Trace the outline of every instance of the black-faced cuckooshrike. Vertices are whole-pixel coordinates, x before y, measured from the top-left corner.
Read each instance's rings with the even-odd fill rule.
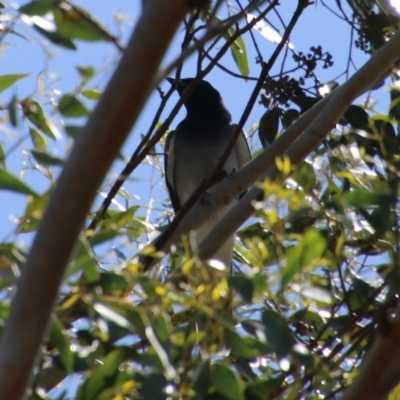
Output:
[[[187,113],[185,119],[179,123],[175,131],[171,131],[168,135],[166,142],[165,172],[166,182],[173,208],[176,213],[199,186],[212,175],[235,130],[236,125],[231,124],[231,116],[224,104],[219,92],[206,81],[200,81],[184,103]],[[251,156],[245,135],[241,132],[224,166],[224,170],[228,176],[250,161]],[[200,243],[213,227],[238,200],[234,200],[216,213],[195,232],[196,243]],[[223,262],[229,272],[232,263],[233,247],[233,237],[230,237],[221,247],[213,257],[218,260]],[[193,77],[177,81],[171,78],[166,78],[174,85],[180,96],[193,80]]]

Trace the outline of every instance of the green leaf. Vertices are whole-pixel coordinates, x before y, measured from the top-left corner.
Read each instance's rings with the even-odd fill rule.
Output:
[[[24,114],[29,120],[31,122],[40,130],[49,137],[54,140],[57,138],[54,132],[50,123],[45,116],[42,106],[38,102],[28,99],[21,102],[22,109],[23,107]]]
[[[164,375],[160,373],[135,373],[135,379],[139,384],[137,390],[140,396],[140,399],[162,400],[166,400],[167,397],[165,392],[165,388],[167,384],[167,381]]]
[[[22,218],[20,218],[19,228],[19,232],[31,232],[36,231],[41,220],[49,200],[49,193],[45,193],[37,197],[29,197],[27,202],[27,206],[24,214]]]
[[[260,356],[264,355],[272,351],[272,348],[265,343],[263,343],[257,339],[252,337],[242,337],[236,332],[229,329],[224,329],[224,342],[227,347],[231,350],[231,355],[242,358],[247,359],[253,359]]]
[[[83,79],[88,80],[89,80],[95,76],[95,70],[93,67],[89,66],[85,67],[86,66],[77,66],[76,68]]]
[[[390,92],[391,103],[390,106],[389,116],[397,120],[398,122],[400,119],[400,90],[393,88],[392,88]]]
[[[78,6],[67,3],[61,2],[55,10],[54,8],[54,14],[55,20],[59,33],[63,36],[70,39],[76,39],[88,41],[99,41],[103,40],[108,41],[112,41],[116,40],[105,30],[105,28],[88,13]]]
[[[281,315],[274,311],[270,310],[265,310],[262,314],[262,322],[265,328],[267,338],[268,342],[272,344],[278,358],[282,358],[287,356],[291,351],[295,343],[295,342],[290,329],[285,319]]]
[[[6,157],[3,146],[0,143],[0,166],[4,168],[5,170],[6,168]]]
[[[12,126],[17,127],[18,125],[18,103],[16,95],[15,94],[12,98],[12,100],[10,101],[8,109],[9,109],[9,116]]]
[[[254,382],[250,382],[246,389],[245,394],[245,398],[255,400],[255,399],[260,400],[264,400],[268,398],[272,395],[274,390],[280,386],[283,380],[279,377],[271,379],[258,381]]]
[[[327,243],[325,238],[318,229],[308,229],[303,238],[303,252],[302,257],[303,265],[306,265],[310,263],[314,260],[318,260],[322,256],[326,249]]]
[[[59,109],[60,113],[66,117],[83,117],[89,115],[89,111],[83,103],[74,95],[66,94],[60,100],[59,105]]]
[[[301,240],[293,247],[289,251],[286,265],[283,269],[281,279],[281,289],[285,288],[297,273],[304,267],[310,265],[313,261],[317,261],[322,256],[326,249],[327,244],[326,240],[319,230],[311,228],[307,230]]]
[[[214,390],[218,393],[222,395],[231,400],[244,400],[243,391],[244,388],[242,383],[236,373],[224,365],[219,363],[214,363],[216,364],[211,365],[211,378]]]
[[[382,207],[387,207],[396,203],[396,196],[391,194],[379,193],[375,193],[365,190],[361,189],[359,190],[355,190],[351,192],[344,193],[342,196],[342,202],[346,203],[350,206],[361,208],[376,205]]]
[[[231,52],[234,60],[241,74],[246,77],[249,75],[249,67],[246,49],[245,43],[241,37],[238,37],[230,46]],[[235,34],[236,30],[231,28],[224,34],[224,38],[227,40],[231,38]]]
[[[360,303],[366,306],[368,305],[368,302],[371,295],[374,291],[374,288],[372,287],[366,282],[355,276],[352,277],[352,282],[354,291],[358,298]]]
[[[43,151],[45,150],[47,146],[47,142],[45,138],[35,129],[34,128],[30,128],[29,132],[33,146],[39,151]]]
[[[127,293],[131,290],[131,286],[125,277],[113,272],[101,272],[97,281],[96,285],[101,287],[102,291],[105,295],[114,295],[121,296]]]
[[[86,282],[90,283],[94,282],[98,282],[100,278],[100,274],[98,266],[98,261],[94,258],[90,249],[89,243],[84,239],[79,240],[79,245],[76,252],[75,262],[68,270],[68,276],[79,271],[83,271],[83,275]]]
[[[91,100],[96,100],[100,99],[101,95],[102,94],[98,91],[94,89],[85,89],[87,90],[83,90],[81,93],[83,96]]]
[[[273,143],[278,133],[280,114],[280,108],[272,108],[264,113],[260,121],[259,126],[259,136],[261,143],[264,148]]]
[[[292,233],[303,234],[305,230],[306,230],[312,226],[318,218],[318,214],[313,208],[309,207],[303,207],[293,212],[287,217],[285,227],[285,233]]]
[[[36,150],[31,150],[31,152],[36,161],[45,166],[60,166],[64,164],[64,160],[42,151]]]
[[[300,113],[298,110],[294,109],[289,109],[285,111],[282,117],[282,124],[285,130],[286,129],[295,121],[295,120],[299,118],[300,114]]]
[[[36,192],[34,191],[22,181],[18,178],[4,169],[0,168],[0,189],[7,190],[14,192],[19,193],[36,196],[38,196]]]
[[[83,128],[82,126],[70,125],[65,125],[64,128],[66,132],[72,139],[76,139],[79,134],[82,130]]]
[[[207,393],[212,384],[210,375],[211,371],[210,359],[206,359],[195,371],[193,377],[195,392],[195,396],[194,400],[201,400],[205,399]]]
[[[60,354],[60,359],[67,373],[71,373],[73,370],[74,355],[70,349],[70,342],[68,337],[63,331],[62,325],[58,321],[53,319],[50,330],[49,335],[50,342],[59,350]]]
[[[22,13],[28,15],[37,15],[42,16],[48,13],[52,8],[55,2],[54,0],[35,0],[20,7],[19,10]]]
[[[57,31],[52,29],[51,27],[49,28],[44,24],[40,25],[36,22],[38,21],[36,19],[35,22],[32,22],[35,29],[53,43],[59,46],[72,50],[77,50],[77,46],[75,45],[73,41],[60,35]]]
[[[301,294],[305,297],[325,305],[331,305],[333,302],[333,297],[331,292],[324,288],[319,287],[315,286],[306,286],[301,288]]]
[[[6,74],[8,75],[4,75],[0,76],[0,92],[2,92],[13,84],[20,79],[21,79],[27,76],[29,74]]]
[[[110,303],[104,301],[101,303],[102,307],[98,307],[96,311],[106,320],[111,321],[120,326],[130,330],[131,332],[133,328],[140,334],[144,335],[145,327],[142,318],[139,313],[135,308],[136,307],[130,305],[116,304],[112,302]]]
[[[360,129],[366,131],[369,129],[369,118],[368,114],[362,107],[354,105],[351,105],[346,111],[344,115],[345,120],[349,123],[352,128],[356,129]]]
[[[108,387],[113,387],[118,373],[118,368],[122,361],[122,351],[118,349],[113,351],[106,356],[102,365],[98,366],[84,382],[78,390],[77,400],[97,400],[101,392]]]
[[[293,173],[293,179],[300,185],[304,192],[308,193],[315,188],[317,180],[316,177],[315,172],[311,165],[304,161],[299,165],[297,166]]]
[[[378,236],[380,237],[385,234],[386,231],[390,231],[393,226],[393,215],[390,207],[377,207],[370,213],[367,212],[363,213],[364,218],[366,219],[375,231]]]
[[[304,308],[297,311],[290,316],[290,322],[297,325],[301,324],[303,326],[307,326],[310,330],[312,329],[319,330],[323,328],[325,324],[325,322],[321,316],[315,311],[308,309]]]
[[[134,330],[132,325],[125,317],[108,307],[103,304],[99,303],[95,303],[93,307],[101,316],[107,320],[114,322],[115,324],[132,331]]]
[[[296,274],[300,272],[302,265],[301,258],[303,250],[303,244],[301,240],[298,244],[289,249],[286,264],[283,269],[281,275],[281,290],[283,290],[289,283]]]
[[[237,291],[246,302],[250,303],[252,300],[254,290],[254,286],[252,281],[251,279],[244,276],[232,276],[230,277],[229,278],[229,282],[232,287]]]

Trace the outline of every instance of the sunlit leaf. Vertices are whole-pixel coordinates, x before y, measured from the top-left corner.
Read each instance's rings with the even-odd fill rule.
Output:
[[[53,130],[53,127],[49,120],[45,116],[42,106],[37,102],[30,99],[26,99],[25,101],[21,102],[22,107],[25,115],[29,120],[31,122],[40,130],[49,137],[54,140],[57,138]]]
[[[308,298],[319,302],[325,304],[329,305],[332,304],[333,298],[331,293],[327,290],[319,287],[313,286],[311,287],[303,287],[301,290],[302,295]]]
[[[88,80],[89,80],[94,77],[96,72],[94,68],[91,66],[76,66],[77,70],[83,79]]]
[[[44,15],[49,12],[52,8],[55,2],[54,0],[36,0],[19,7],[19,11],[27,15]]]
[[[287,262],[282,272],[281,288],[285,288],[286,286],[301,269],[302,268],[319,259],[325,251],[327,244],[325,239],[319,231],[315,229],[309,229],[301,239],[298,244],[291,248],[288,254]]]
[[[48,26],[48,24],[41,23],[38,17],[32,17],[32,22],[35,29],[53,43],[62,47],[72,50],[77,50],[77,47],[72,40],[63,36],[57,31],[55,26]]]
[[[2,168],[0,168],[0,190],[6,190],[18,193],[30,195],[37,196],[37,193],[31,189],[31,188],[18,178],[9,172]]]
[[[88,13],[78,6],[62,1],[58,3],[58,7],[53,9],[56,24],[59,32],[62,36],[71,39],[75,39],[89,41],[99,41],[101,40],[110,41],[116,40],[107,32],[105,28]]]
[[[74,95],[66,94],[61,97],[59,104],[59,109],[60,113],[66,117],[83,117],[89,115],[89,111],[83,103]]]
[[[101,95],[102,94],[98,91],[94,89],[86,89],[81,92],[82,95],[88,99],[92,100],[96,100],[100,99]]]
[[[245,43],[241,37],[237,37],[231,45],[230,47],[232,55],[237,66],[241,74],[246,77],[249,75],[249,67],[246,49]],[[234,35],[236,31],[232,28],[226,32],[224,36],[227,40]]]
[[[44,151],[45,150],[47,146],[47,142],[45,138],[35,129],[31,127],[29,131],[32,143],[36,150],[40,151]]]
[[[310,164],[304,161],[298,165],[293,173],[292,177],[300,186],[303,190],[307,192],[315,188],[317,181],[316,176],[314,170]]]
[[[6,75],[1,75],[0,78],[0,92],[4,91],[6,89],[12,85],[17,81],[27,76],[29,74],[10,74]]]

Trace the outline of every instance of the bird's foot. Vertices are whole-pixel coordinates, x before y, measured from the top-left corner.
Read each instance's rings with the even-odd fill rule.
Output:
[[[209,192],[204,192],[201,196],[199,200],[199,203],[203,206],[210,206],[210,200],[209,202],[210,194]]]
[[[226,177],[229,178],[235,178],[237,174],[238,170],[238,169],[234,167],[235,168],[231,168],[233,169],[229,172],[226,171]]]

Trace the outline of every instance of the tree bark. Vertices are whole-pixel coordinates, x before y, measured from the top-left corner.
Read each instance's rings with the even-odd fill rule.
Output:
[[[31,249],[27,262],[17,283],[16,294],[11,306],[11,314],[0,345],[0,399],[16,400],[22,397],[38,352],[63,275],[73,249],[99,187],[134,124],[155,84],[158,67],[171,40],[187,10],[187,0],[148,0],[143,3],[143,11],[123,56],[112,78],[74,147],[55,188]]]

